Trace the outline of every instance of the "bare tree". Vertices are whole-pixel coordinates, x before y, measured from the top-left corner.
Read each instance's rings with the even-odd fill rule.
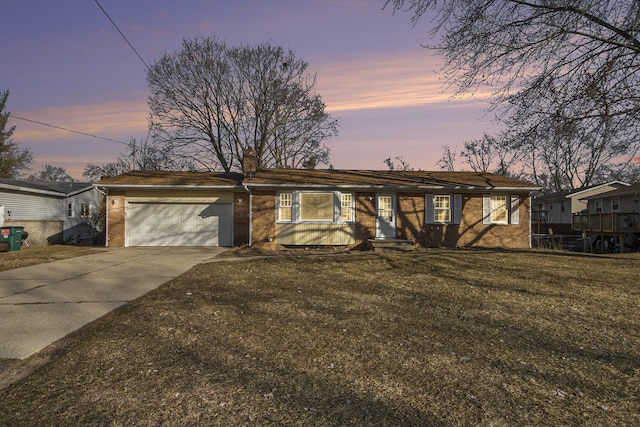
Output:
[[[576,94],[577,89],[570,85],[558,85],[548,82],[543,86],[527,105],[514,109],[507,122],[519,130],[519,134],[512,147],[521,153],[526,162],[528,172],[533,181],[540,183],[539,175],[543,175],[554,190],[585,187],[594,184],[602,169],[608,169],[610,164],[629,163],[636,155],[640,147],[638,139],[638,117],[628,114],[613,114],[610,96],[603,84],[603,79],[597,75],[586,75],[579,78],[578,83],[580,94]],[[584,115],[584,111],[590,111],[589,115]]]
[[[182,170],[195,170],[195,168],[188,160],[176,155],[171,151],[171,147],[164,147],[158,146],[150,142],[148,137],[142,140],[131,139],[125,152],[121,154],[115,162],[110,162],[100,165],[88,164],[83,172],[83,176],[92,181],[98,181],[102,177],[109,177],[118,175],[135,170],[152,171],[165,170],[175,171]]]
[[[506,133],[497,138],[484,133],[483,139],[469,141],[464,143],[464,147],[460,154],[465,160],[467,165],[474,171],[491,172],[501,175],[508,176],[515,176],[513,168],[517,165],[521,158],[521,154],[517,151],[513,149],[509,135]]]
[[[552,168],[560,167],[559,175],[553,179],[555,185],[574,187],[591,184],[598,170],[611,162],[626,161],[635,155],[639,147],[640,101],[640,3],[636,0],[447,0],[387,0],[384,6],[391,6],[394,11],[406,9],[413,11],[415,23],[424,15],[433,15],[433,37],[441,37],[432,46],[444,54],[444,73],[449,83],[457,87],[459,93],[472,92],[479,88],[493,89],[492,105],[511,130],[519,132],[521,138],[513,139],[513,148],[529,153],[527,168],[533,177],[549,176]]]
[[[443,145],[443,152],[441,157],[436,164],[441,170],[448,171],[455,171],[456,167],[455,168],[457,157],[457,152],[456,154],[457,146],[453,150],[447,145]]]
[[[12,140],[12,136],[16,126],[7,128],[7,124],[10,116],[10,112],[5,112],[6,105],[9,94],[9,90],[0,93],[0,178],[18,178],[23,171],[28,169],[33,159],[33,155],[29,149],[20,147],[18,142]]]
[[[48,164],[45,164],[40,171],[35,172],[26,177],[26,181],[49,182],[73,182],[74,180],[67,172],[65,168],[53,166]]]
[[[394,161],[390,158],[388,158],[383,161],[387,166],[389,171],[399,170],[400,171],[412,171],[414,170],[407,161],[404,160],[403,156],[397,156]],[[398,162],[396,165],[396,161]]]
[[[640,157],[630,162],[621,163],[608,165],[600,170],[595,178],[595,182],[600,183],[610,182],[615,180],[630,183],[640,183]]]
[[[164,55],[152,65],[146,78],[151,92],[149,100],[151,132],[156,140],[169,146],[182,155],[191,159],[197,167],[210,170],[222,169],[226,172],[240,169],[244,149],[253,148],[256,152],[260,167],[311,168],[320,163],[328,163],[329,149],[323,144],[324,140],[337,134],[337,121],[325,112],[321,97],[314,92],[315,76],[308,73],[308,63],[297,58],[293,52],[266,44],[255,47],[245,46],[230,48],[214,38],[183,40],[182,50]]]

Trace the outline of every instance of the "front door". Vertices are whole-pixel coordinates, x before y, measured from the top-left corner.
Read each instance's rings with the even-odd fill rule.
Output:
[[[387,194],[379,194],[377,197],[376,233],[376,239],[396,239],[395,207],[395,196]]]

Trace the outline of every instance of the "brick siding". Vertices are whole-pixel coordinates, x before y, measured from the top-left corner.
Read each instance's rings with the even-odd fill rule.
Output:
[[[234,246],[239,246],[249,244],[249,193],[243,192],[236,192],[234,195],[233,222],[234,235],[233,238]]]
[[[276,192],[272,191],[254,190],[252,194],[252,244],[256,246],[266,246],[275,244],[276,230]]]
[[[126,199],[124,191],[122,192],[111,190],[109,194],[107,202],[108,222],[108,226],[107,245],[110,247],[125,247],[125,203]]]

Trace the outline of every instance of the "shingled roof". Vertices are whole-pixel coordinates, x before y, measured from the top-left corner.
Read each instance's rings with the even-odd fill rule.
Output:
[[[489,173],[477,172],[409,171],[344,170],[306,170],[284,169],[261,170],[250,179],[245,179],[244,185],[257,187],[272,186],[298,186],[321,187],[325,186],[340,187],[371,187],[407,189],[448,188],[484,188],[509,188],[527,190],[534,190],[539,188],[529,183],[515,179]]]
[[[301,188],[330,187],[408,189],[507,189],[528,191],[539,190],[532,184],[516,179],[484,172],[404,171],[346,170],[267,169],[259,171],[249,179],[238,173],[196,172],[149,172],[137,171],[101,180],[97,185],[108,187],[233,187],[237,186],[260,187],[280,187]]]
[[[105,178],[102,179],[95,185],[107,187],[184,187],[203,187],[232,188],[241,185],[243,177],[242,173],[200,172],[155,171],[133,171],[118,176]]]

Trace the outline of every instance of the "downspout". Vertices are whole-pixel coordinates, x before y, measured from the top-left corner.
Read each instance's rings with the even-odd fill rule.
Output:
[[[108,205],[109,207],[108,198],[108,193],[101,190],[97,187],[93,187],[101,194],[104,195],[105,207],[105,247],[108,247],[108,226],[109,210]]]
[[[243,188],[249,193],[249,198],[248,196],[249,202],[249,211],[248,215],[249,229],[249,246],[252,246],[252,197],[251,190],[248,186],[244,185],[243,184]]]
[[[533,248],[532,247],[532,198],[531,193],[530,191],[529,198],[529,238],[528,236],[529,244],[529,249]]]

